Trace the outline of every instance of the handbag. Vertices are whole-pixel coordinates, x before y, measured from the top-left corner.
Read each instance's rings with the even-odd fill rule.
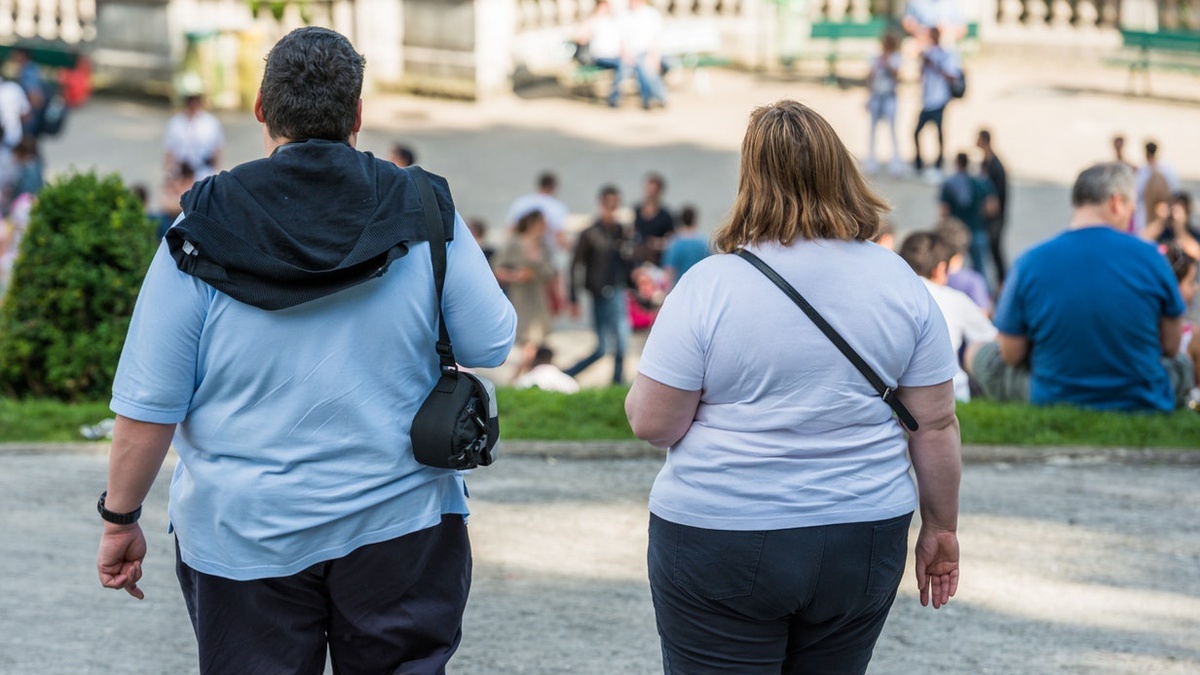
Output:
[[[429,239],[438,310],[438,338],[436,344],[440,373],[434,386],[413,418],[410,436],[414,457],[422,464],[437,468],[463,470],[492,464],[495,459],[494,449],[499,436],[499,424],[494,385],[486,378],[462,371],[457,366],[442,309],[443,290],[447,265],[445,233],[436,197],[426,173],[418,165],[406,168],[416,184],[420,195]]]
[[[785,293],[835,345],[865,377],[885,403],[891,407],[904,427],[910,432],[918,430],[918,423],[896,395],[895,389],[885,384],[879,376],[824,318],[813,308],[799,292],[768,265],[758,257],[744,248],[736,253],[755,267]]]

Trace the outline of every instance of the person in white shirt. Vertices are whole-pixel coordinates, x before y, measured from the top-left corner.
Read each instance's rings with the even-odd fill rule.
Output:
[[[907,236],[898,253],[922,279],[945,318],[954,352],[967,361],[973,355],[978,346],[994,340],[998,332],[984,313],[966,294],[947,285],[949,259],[953,250],[934,232],[917,232]],[[956,400],[970,401],[969,379],[960,362],[959,369],[952,380]]]
[[[516,379],[513,386],[518,389],[537,388],[546,391],[568,394],[575,394],[580,390],[580,386],[574,378],[568,375],[552,363],[554,352],[545,346],[538,348],[534,360],[533,368]]]
[[[889,169],[894,175],[899,174],[903,169],[895,123],[897,100],[896,92],[899,70],[902,64],[902,58],[899,52],[899,40],[894,33],[888,32],[882,39],[882,52],[872,58],[869,77],[870,91],[867,107],[870,114],[870,128],[866,171],[873,174],[878,168],[876,157],[876,132],[880,122],[885,122],[891,135],[892,145],[892,154]]]
[[[1174,168],[1158,158],[1158,143],[1149,140],[1144,146],[1146,163],[1137,169],[1135,174],[1137,197],[1136,207],[1133,218],[1132,229],[1134,234],[1141,234],[1149,221],[1146,196],[1147,188],[1155,174],[1161,175],[1168,191],[1173,193],[1180,189],[1178,175]]]
[[[12,194],[18,175],[18,169],[12,151],[21,141],[24,135],[23,128],[24,122],[31,113],[32,108],[21,86],[14,81],[0,81],[0,208],[7,212],[10,202],[16,195]]]
[[[538,177],[535,191],[521,196],[514,200],[509,209],[506,220],[508,226],[512,227],[524,216],[534,211],[540,211],[546,221],[548,243],[553,245],[552,251],[561,252],[569,248],[565,230],[569,209],[566,204],[557,198],[558,180],[556,174],[550,171],[543,171]]]
[[[224,143],[223,131],[219,120],[203,108],[203,97],[199,94],[189,94],[184,101],[184,110],[173,116],[168,122],[164,140],[165,164],[169,173],[174,171],[181,164],[187,163],[194,171],[196,180],[201,180],[216,172],[219,166],[220,153]]]
[[[660,12],[644,0],[630,0],[628,12],[622,17],[621,24],[622,45],[621,66],[618,70],[608,102],[613,108],[619,105],[621,83],[631,70],[637,80],[642,106],[647,109],[656,104],[666,106],[665,86],[662,79],[662,58],[660,45],[662,26],[662,20]]]

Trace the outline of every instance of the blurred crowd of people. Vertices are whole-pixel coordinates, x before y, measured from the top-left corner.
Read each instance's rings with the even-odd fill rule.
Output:
[[[3,218],[0,228],[0,297],[5,292],[33,204],[43,185],[44,171],[38,140],[43,136],[56,134],[60,130],[65,111],[55,84],[43,76],[42,67],[34,61],[30,52],[24,49],[13,49],[3,67],[3,77],[0,81],[0,214]]]

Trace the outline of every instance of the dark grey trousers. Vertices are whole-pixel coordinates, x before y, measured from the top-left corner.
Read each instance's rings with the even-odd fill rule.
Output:
[[[739,674],[860,675],[864,673],[891,606],[904,570],[911,513],[890,520],[781,530],[751,531],[721,531],[682,526],[651,515],[648,560],[650,581],[666,675]]]

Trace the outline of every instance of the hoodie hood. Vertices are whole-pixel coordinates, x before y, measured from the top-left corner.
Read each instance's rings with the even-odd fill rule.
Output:
[[[429,240],[418,188],[406,171],[339,141],[309,140],[281,145],[270,157],[246,163],[196,183],[180,200],[185,217],[165,234],[169,250],[179,269],[206,282],[239,301],[267,310],[286,309],[382,276],[393,261],[407,254],[410,243]],[[430,174],[447,242],[453,238],[455,214],[446,179]]]

